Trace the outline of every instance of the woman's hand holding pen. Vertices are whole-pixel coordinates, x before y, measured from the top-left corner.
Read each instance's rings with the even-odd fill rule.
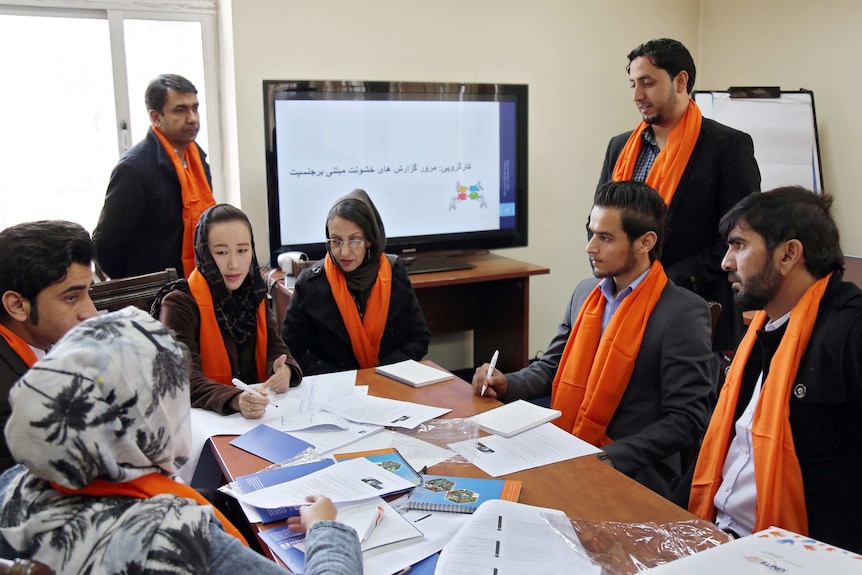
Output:
[[[494,398],[498,398],[504,396],[507,390],[508,384],[505,375],[499,370],[495,368],[491,368],[491,364],[487,363],[476,369],[472,381],[473,392],[475,395]],[[490,370],[491,376],[487,377]]]
[[[263,383],[262,387],[275,393],[282,393],[288,391],[292,374],[290,367],[286,364],[287,356],[283,354],[275,360],[273,364],[273,375]]]
[[[266,389],[260,388],[255,391],[245,391],[233,397],[229,404],[232,409],[241,413],[245,418],[252,419],[256,419],[260,418],[264,415],[266,408],[270,403]]]

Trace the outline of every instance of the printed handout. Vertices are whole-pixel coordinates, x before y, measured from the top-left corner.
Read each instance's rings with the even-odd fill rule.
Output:
[[[549,422],[509,438],[495,435],[491,435],[474,440],[468,440],[450,444],[450,448],[493,477],[495,477],[599,452],[599,449],[550,423]]]

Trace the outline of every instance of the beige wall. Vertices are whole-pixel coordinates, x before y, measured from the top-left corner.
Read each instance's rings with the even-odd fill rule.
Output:
[[[750,84],[779,84],[786,88],[806,87],[815,91],[824,155],[824,181],[837,198],[845,251],[862,254],[862,234],[851,219],[860,207],[850,171],[840,177],[836,165],[856,166],[851,157],[858,149],[858,108],[850,103],[859,93],[851,87],[858,83],[850,63],[862,38],[857,0],[806,2],[799,0],[656,0],[647,4],[623,0],[437,0],[429,3],[412,0],[233,0],[232,10],[236,119],[242,206],[252,218],[260,246],[267,242],[262,89],[262,79],[345,79],[422,81],[469,81],[525,83],[530,85],[530,246],[499,253],[550,267],[553,273],[531,280],[530,349],[542,350],[555,329],[574,284],[589,274],[583,229],[608,139],[634,126],[640,118],[630,100],[625,64],[627,52],[641,42],[654,37],[673,36],[689,46],[699,67],[699,87],[714,88]],[[430,357],[453,369],[464,367],[462,356],[433,345]]]
[[[862,80],[857,68],[862,50],[862,3],[857,0],[826,0],[819,2],[799,0],[703,0],[701,17],[700,57],[696,58],[700,86],[706,89],[725,88],[731,85],[777,85],[789,90],[805,88],[814,92],[822,161],[824,189],[835,197],[834,213],[840,230],[845,253],[862,256],[862,227],[858,223],[862,205],[860,185],[860,151],[862,147],[862,113],[860,99]]]

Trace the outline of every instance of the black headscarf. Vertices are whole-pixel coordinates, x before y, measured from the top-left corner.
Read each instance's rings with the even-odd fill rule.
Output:
[[[348,194],[338,199],[330,210],[326,222],[326,237],[329,238],[329,221],[336,216],[341,217],[358,225],[371,245],[366,250],[365,259],[357,269],[351,272],[343,272],[350,292],[368,294],[376,281],[379,267],[379,256],[385,252],[386,244],[385,229],[379,213],[367,193],[361,189],[356,189]],[[332,247],[328,245],[327,249],[334,263],[341,269],[338,257],[330,251]]]
[[[196,268],[205,278],[211,289],[216,318],[221,329],[227,331],[237,344],[242,344],[250,337],[256,335],[257,323],[257,309],[266,296],[267,291],[256,257],[253,233],[250,230],[252,257],[251,266],[248,274],[242,285],[231,293],[226,288],[223,277],[209,250],[207,226],[227,221],[242,221],[251,227],[245,214],[240,210],[228,204],[218,204],[207,209],[201,216],[195,231],[195,258]]]

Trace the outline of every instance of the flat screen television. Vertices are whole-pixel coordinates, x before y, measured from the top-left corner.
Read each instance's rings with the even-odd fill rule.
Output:
[[[381,213],[387,236],[387,252],[403,256],[411,271],[419,271],[424,256],[523,246],[528,243],[528,159],[527,138],[528,86],[515,84],[265,80],[263,84],[266,145],[266,159],[271,262],[275,263],[280,252],[303,251],[313,260],[325,255],[325,218],[334,201],[357,187],[366,190]]]

